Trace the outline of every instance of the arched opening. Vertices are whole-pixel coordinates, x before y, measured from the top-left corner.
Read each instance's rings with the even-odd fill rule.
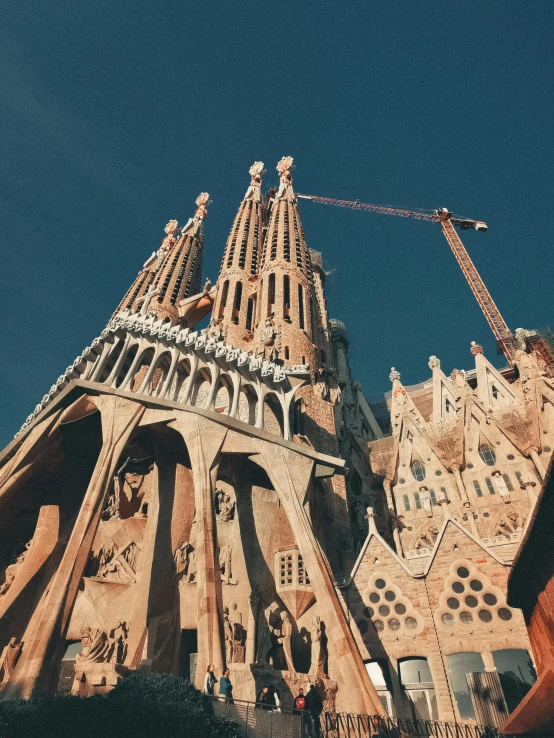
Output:
[[[268,295],[267,312],[267,316],[271,316],[275,310],[275,274],[273,273],[269,275],[268,284]]]
[[[242,282],[236,282],[235,290],[234,307],[233,305],[232,323],[238,324],[239,320],[242,298],[242,294],[243,290],[242,286]]]
[[[149,347],[144,351],[128,384],[128,389],[133,392],[137,392],[142,384],[153,360],[155,351],[153,347]]]
[[[203,369],[199,371],[194,383],[190,399],[190,404],[199,407],[204,407],[208,396],[211,385],[211,378],[209,373],[207,370]]]
[[[183,400],[186,390],[187,380],[190,375],[190,362],[187,358],[178,363],[169,394],[170,399],[178,402]]]
[[[119,388],[127,375],[130,368],[137,354],[138,348],[138,344],[133,344],[127,352],[123,363],[116,377],[115,376],[114,387]]]
[[[110,375],[116,363],[120,358],[125,342],[125,338],[120,338],[112,348],[104,367],[96,381],[102,383],[106,381]]]
[[[477,672],[485,672],[485,667],[481,654],[474,652],[462,652],[449,655],[447,658],[452,686],[459,714],[462,719],[475,719],[475,715],[467,682],[466,674]]]
[[[219,307],[218,318],[219,320],[223,319],[226,305],[228,297],[229,285],[229,280],[226,280],[223,285],[222,290],[220,303]]]
[[[299,326],[302,331],[305,327],[304,301],[304,292],[303,287],[300,283],[298,286],[299,320]]]
[[[156,367],[152,376],[151,380],[147,389],[147,393],[153,395],[151,396],[159,397],[164,387],[171,364],[171,356],[169,352],[164,352],[158,359],[156,363]]]
[[[245,326],[247,331],[252,332],[252,326],[254,311],[254,298],[250,297],[247,303],[247,307],[246,324]]]
[[[281,405],[274,393],[266,395],[264,402],[264,429],[274,435],[282,437],[283,435],[283,413]]]
[[[238,412],[237,415],[238,419],[250,425],[255,425],[256,419],[256,414],[257,398],[256,393],[252,386],[248,385],[242,387],[239,398]]]
[[[399,660],[399,674],[401,684],[409,701],[413,718],[417,720],[432,720],[437,718],[437,706],[434,685],[430,669],[426,658],[416,657],[411,657]]]
[[[284,275],[283,282],[283,319],[290,323],[291,321],[290,314],[291,310],[290,299],[290,279],[289,275]]]
[[[213,410],[218,413],[229,415],[232,404],[233,393],[232,390],[232,385],[229,377],[224,375],[219,378],[218,385],[219,385],[215,397]]]

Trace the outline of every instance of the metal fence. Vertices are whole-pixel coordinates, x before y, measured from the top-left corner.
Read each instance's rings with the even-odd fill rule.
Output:
[[[322,712],[317,723],[307,712],[296,713],[291,710],[283,708],[279,710],[266,709],[258,703],[236,700],[213,699],[215,715],[228,718],[238,723],[245,738],[536,738],[533,734],[514,736],[499,734],[494,727],[480,725],[438,721],[433,721],[339,713]]]

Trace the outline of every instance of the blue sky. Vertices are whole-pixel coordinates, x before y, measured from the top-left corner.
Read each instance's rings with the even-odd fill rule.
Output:
[[[48,3],[31,0],[4,7],[0,36],[0,210],[2,221],[2,357],[0,368],[0,442],[7,442],[60,374],[100,331],[146,258],[159,246],[168,219],[187,220],[199,191],[208,190],[213,200],[206,225],[204,275],[216,279],[225,239],[248,182],[248,167],[257,158],[267,163],[266,185],[276,181],[275,164],[284,155],[294,155],[296,191],[409,208],[448,207],[456,213],[488,222],[489,232],[464,234],[464,242],[511,329],[554,324],[552,237],[553,230],[553,11],[551,3],[463,2],[284,2],[271,3],[98,1]],[[469,342],[476,339],[496,362],[494,339],[437,225],[300,203],[309,246],[323,252],[328,269],[329,315],[345,320],[351,340],[352,370],[370,396],[388,390],[390,365],[396,365],[408,385],[428,377],[428,355],[438,354],[445,370],[471,366]]]

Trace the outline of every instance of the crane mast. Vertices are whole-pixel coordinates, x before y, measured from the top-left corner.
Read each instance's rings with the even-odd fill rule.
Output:
[[[465,248],[454,227],[455,225],[462,230],[472,229],[486,232],[487,226],[484,222],[464,218],[456,217],[444,207],[429,213],[399,209],[365,203],[298,194],[298,197],[320,203],[357,210],[374,212],[425,221],[440,223],[447,241],[497,341],[498,351],[504,353],[509,363],[513,364],[516,348],[515,340]]]

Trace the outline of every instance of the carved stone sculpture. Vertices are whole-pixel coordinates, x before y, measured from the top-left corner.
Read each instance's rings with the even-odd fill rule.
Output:
[[[4,595],[9,589],[13,583],[15,579],[15,575],[13,571],[8,571],[10,572],[6,572],[6,576],[5,581],[0,587],[0,596]]]
[[[432,506],[432,502],[431,498],[430,493],[427,487],[424,486],[420,488],[420,498],[425,512],[428,518],[433,516]]]
[[[12,637],[9,641],[7,646],[3,650],[0,659],[0,675],[1,673],[0,689],[4,687],[11,677],[17,661],[20,655],[23,644],[22,642],[18,641],[16,637]]]
[[[295,670],[292,655],[292,646],[293,626],[290,620],[289,614],[286,610],[281,615],[282,621],[280,633],[278,640],[282,644],[287,670],[294,672]]]
[[[196,553],[193,547],[188,541],[184,541],[174,552],[174,558],[176,570],[175,576],[179,578],[180,582],[187,583],[194,581],[196,573]]]
[[[491,476],[493,477],[495,485],[504,502],[509,503],[511,496],[506,483],[502,475],[499,471],[494,471]]]
[[[232,602],[224,611],[224,629],[227,663],[245,663],[245,635],[242,623],[242,615],[238,609],[236,603]]]
[[[325,663],[327,656],[323,643],[324,632],[321,620],[319,616],[314,616],[312,619],[311,642],[311,657],[310,676],[323,678],[325,674]]]
[[[235,511],[235,503],[232,499],[230,494],[221,488],[216,489],[215,501],[216,515],[219,522],[228,522],[234,519]]]
[[[220,548],[219,557],[219,562],[222,580],[225,584],[232,585],[236,585],[238,582],[232,578],[232,549],[230,545],[227,545]]]
[[[258,642],[256,658],[256,663],[261,664],[269,665],[270,661],[270,652],[273,646],[272,636],[275,630],[274,623],[275,614],[279,607],[274,600],[266,609],[260,613],[258,624]]]

